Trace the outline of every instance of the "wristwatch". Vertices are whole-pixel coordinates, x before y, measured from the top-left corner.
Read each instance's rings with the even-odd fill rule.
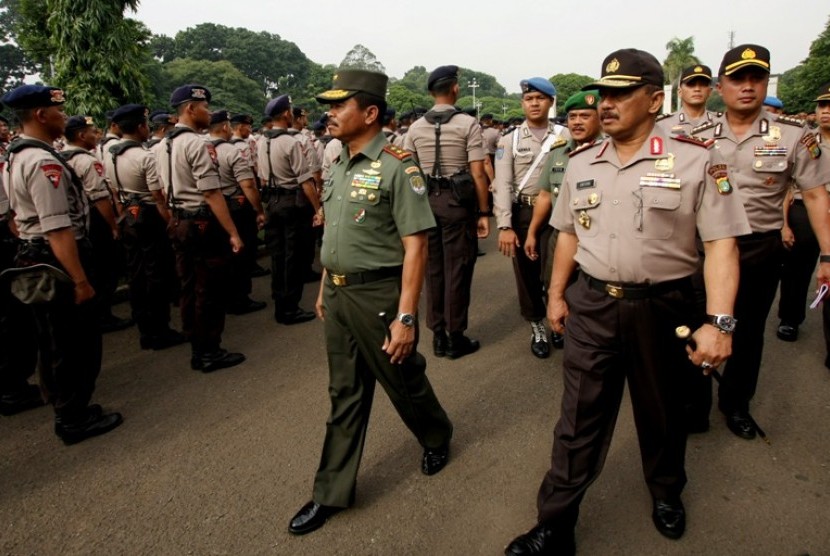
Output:
[[[714,315],[706,314],[704,322],[717,328],[721,333],[728,334],[732,334],[735,329],[737,321],[732,315],[720,314]]]
[[[397,319],[400,323],[407,327],[414,327],[416,320],[414,315],[409,313],[398,313]]]

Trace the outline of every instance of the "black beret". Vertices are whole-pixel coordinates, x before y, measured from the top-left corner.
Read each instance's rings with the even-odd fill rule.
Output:
[[[265,116],[271,116],[271,117],[284,112],[291,107],[291,98],[287,95],[282,95],[269,101],[266,106],[264,112]]]
[[[165,110],[155,110],[150,113],[148,117],[151,122],[155,124],[165,124],[170,123],[170,119],[171,117],[170,113]]]
[[[431,72],[428,78],[427,88],[431,91],[438,82],[441,81],[453,79],[458,80],[458,66],[452,65],[448,65],[446,66],[440,66]]]
[[[494,117],[495,116],[491,113],[486,113],[481,115],[480,119],[483,120],[493,119]]]
[[[170,103],[174,107],[190,101],[205,101],[209,103],[211,99],[211,92],[205,87],[198,84],[187,84],[189,85],[184,85],[174,90],[171,96]]]
[[[127,104],[117,108],[110,117],[111,121],[115,123],[124,122],[134,122],[139,123],[146,122],[149,110],[146,106],[138,104]]]
[[[253,125],[254,121],[252,116],[248,114],[236,114],[229,119],[232,124],[244,124]]]
[[[67,132],[84,129],[84,128],[91,127],[95,125],[94,121],[91,117],[82,115],[73,115],[67,119],[65,127],[65,131]]]
[[[65,96],[63,90],[55,87],[50,87],[38,85],[24,85],[8,92],[0,99],[4,104],[13,109],[27,109],[62,105],[65,101]]]
[[[230,113],[226,110],[218,110],[211,113],[210,120],[210,124],[211,126],[219,124],[230,121]]]

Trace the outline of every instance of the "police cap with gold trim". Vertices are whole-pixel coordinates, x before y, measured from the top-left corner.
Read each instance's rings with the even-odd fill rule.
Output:
[[[325,103],[339,102],[350,98],[359,92],[366,93],[385,100],[388,78],[385,74],[365,70],[353,69],[341,69],[334,75],[331,89],[316,96],[317,102]]]
[[[830,101],[830,82],[823,84],[819,89],[818,94],[815,100],[817,102]]]
[[[751,44],[743,44],[729,50],[724,56],[717,75],[724,75],[728,76],[745,67],[758,67],[768,73],[770,72],[770,51],[763,46]]]
[[[658,60],[650,53],[638,49],[628,48],[614,51],[604,59],[600,79],[583,87],[582,91],[606,87],[611,88],[623,88],[636,87],[647,84],[662,86],[664,82],[664,75],[662,67]]]
[[[711,85],[712,77],[712,71],[708,66],[700,64],[686,67],[681,73],[680,80],[681,83],[685,83],[693,79],[706,79]]]

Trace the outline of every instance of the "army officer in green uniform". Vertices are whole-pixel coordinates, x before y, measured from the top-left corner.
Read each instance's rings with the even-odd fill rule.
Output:
[[[325,227],[320,259],[325,269],[315,310],[324,322],[330,373],[329,391],[332,407],[319,467],[315,479],[312,499],[292,518],[288,530],[294,534],[306,534],[322,526],[330,515],[351,506],[376,382],[383,387],[400,416],[424,449],[420,470],[429,476],[438,472],[447,464],[452,425],[426,378],[424,358],[416,351],[418,334],[416,312],[427,259],[427,230],[435,226],[423,175],[409,153],[389,144],[381,130],[388,77],[382,74],[360,70],[341,70],[334,77],[333,89],[318,95],[317,100],[330,105],[328,125],[333,136],[345,143],[342,153],[334,162],[323,191]]]

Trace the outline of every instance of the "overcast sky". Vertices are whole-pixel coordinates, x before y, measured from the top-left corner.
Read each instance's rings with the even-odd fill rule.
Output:
[[[823,31],[830,15],[830,4],[825,0],[796,0],[773,2],[769,0],[687,0],[675,3],[638,0],[600,0],[593,2],[470,2],[462,0],[422,0],[418,2],[395,2],[328,0],[304,1],[233,0],[220,2],[200,0],[141,0],[139,11],[131,16],[143,21],[154,33],[174,36],[178,31],[206,22],[273,33],[295,43],[312,60],[321,64],[338,64],[356,43],[367,46],[386,68],[388,75],[400,78],[409,69],[419,64],[430,70],[440,65],[453,64],[492,74],[511,92],[518,92],[520,79],[535,76],[549,77],[557,73],[575,73],[598,76],[603,58],[615,49],[633,47],[649,51],[662,61],[666,56],[665,46],[672,38],[694,36],[697,56],[715,72],[728,45],[730,31],[734,31],[736,44],[751,43],[765,45],[771,52],[772,73],[782,73],[806,58],[811,42]]]

